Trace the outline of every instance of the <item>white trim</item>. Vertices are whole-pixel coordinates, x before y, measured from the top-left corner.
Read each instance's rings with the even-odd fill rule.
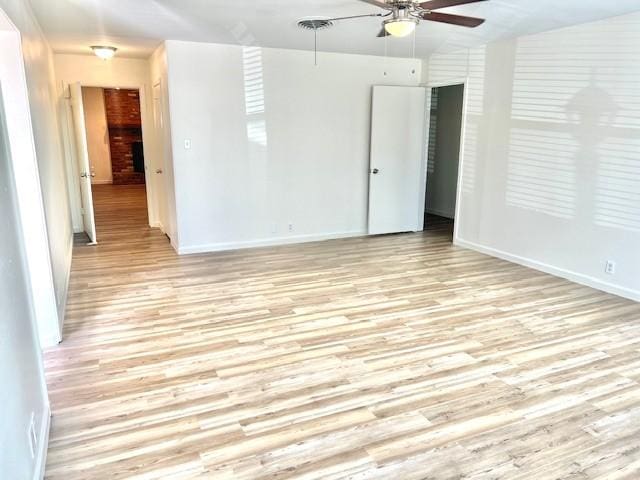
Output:
[[[43,414],[40,426],[40,431],[38,437],[39,440],[38,449],[36,456],[36,460],[33,477],[33,480],[41,480],[44,478],[46,465],[46,460],[48,448],[51,419],[51,413],[50,406],[47,405]]]
[[[95,180],[91,182],[93,186],[94,185],[100,185],[113,184],[113,181],[109,179],[107,180]]]
[[[43,349],[48,347],[52,347],[58,345],[62,340],[58,332],[59,331],[52,332],[45,332],[40,335],[40,342]]]
[[[427,197],[428,163],[429,132],[430,130],[432,92],[430,88],[420,85],[424,88],[425,92],[423,137],[422,142],[422,154],[419,181],[420,179],[419,192],[419,207],[417,223],[417,231],[423,231],[425,227],[424,220],[424,216]]]
[[[59,342],[59,330],[58,311],[42,195],[30,109],[24,60],[20,34],[16,31],[2,31],[2,41],[3,53],[0,57],[0,80],[3,86],[3,106],[6,117],[6,125],[13,169],[22,239],[27,263],[28,279],[37,325],[37,331],[41,347],[53,346]]]
[[[74,237],[71,235],[69,244],[68,249],[67,263],[68,267],[65,278],[64,291],[64,295],[63,297],[64,301],[62,305],[58,305],[59,338],[58,338],[56,343],[62,342],[62,335],[67,303],[71,272],[74,242]]]
[[[67,166],[68,183],[75,186],[78,182],[78,174],[75,168],[76,159],[74,149],[72,124],[69,109],[69,103],[66,92],[70,84],[79,83],[81,87],[109,89],[113,88],[138,90],[139,96],[141,124],[145,175],[145,183],[148,219],[151,227],[155,224],[158,217],[156,209],[155,200],[157,193],[151,177],[155,169],[151,163],[151,155],[149,155],[149,146],[153,139],[149,128],[147,114],[147,99],[146,84],[125,83],[115,85],[109,82],[88,82],[63,79],[60,83],[61,87],[60,99],[65,103],[64,114],[67,127],[63,134],[63,138],[65,146],[65,162]],[[80,213],[81,203],[79,195],[79,188],[74,195],[71,207],[73,218],[82,218]],[[83,226],[78,232],[75,220],[73,227],[76,234],[84,231]],[[95,185],[103,184],[102,180],[91,183]],[[110,180],[104,184],[113,184]]]
[[[167,231],[161,221],[158,221],[154,223],[155,224],[150,226],[153,228],[158,228],[163,234],[169,238]]]
[[[362,231],[352,231],[350,232],[338,232],[326,234],[311,234],[286,237],[277,237],[265,239],[235,242],[219,243],[181,247],[177,248],[174,246],[180,255],[213,252],[242,249],[271,246],[295,244],[346,238],[366,236],[368,232]]]
[[[428,107],[427,114],[430,115],[430,109],[432,94],[431,92],[433,88],[437,88],[449,86],[463,85],[463,100],[461,116],[461,124],[458,163],[458,175],[456,187],[456,197],[455,212],[453,217],[455,220],[453,237],[458,239],[458,230],[461,223],[462,184],[463,182],[464,158],[467,114],[469,97],[468,93],[469,77],[460,77],[462,78],[452,79],[442,82],[427,82],[425,86],[428,90]],[[427,170],[428,158],[425,158],[425,163],[424,188],[424,204],[426,210],[426,196]],[[427,121],[425,142],[428,153],[428,142],[430,130],[430,121]]]
[[[606,282],[590,276],[563,269],[528,258],[512,254],[476,243],[463,240],[454,236],[454,245],[474,250],[487,255],[495,257],[549,274],[566,279],[573,282],[625,298],[635,301],[640,302],[640,291],[630,289]]]
[[[180,254],[180,248],[177,242],[175,242],[173,238],[168,235],[170,241],[170,245],[173,247],[176,252],[176,253]],[[197,253],[195,252],[190,252],[193,253]]]

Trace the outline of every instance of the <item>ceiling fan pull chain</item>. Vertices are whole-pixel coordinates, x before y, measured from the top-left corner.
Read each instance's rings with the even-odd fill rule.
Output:
[[[416,55],[416,37],[417,33],[415,29],[413,33],[412,52],[412,56],[415,61]]]
[[[387,72],[389,68],[388,53],[388,35],[385,34],[384,39],[384,49],[385,67],[384,76],[387,76]]]
[[[387,48],[387,39],[388,35],[385,34],[384,39],[384,52],[385,62],[386,64],[387,55],[388,53]]]

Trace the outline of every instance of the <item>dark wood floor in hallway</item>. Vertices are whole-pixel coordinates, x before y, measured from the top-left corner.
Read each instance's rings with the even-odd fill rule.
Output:
[[[99,245],[75,247],[63,343],[44,353],[53,415],[46,477],[52,480],[101,479],[449,479],[640,479],[640,304],[451,245],[447,224],[424,233],[350,239],[182,257],[175,254],[164,234],[147,226],[144,190],[140,187],[102,187],[95,190]]]

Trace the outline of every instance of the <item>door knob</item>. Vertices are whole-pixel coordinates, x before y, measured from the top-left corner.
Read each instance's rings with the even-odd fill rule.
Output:
[[[162,169],[158,169],[154,172],[157,174],[162,174],[163,172],[163,170]]]
[[[372,174],[377,174],[379,173],[379,169],[375,168],[372,170]]]
[[[80,174],[81,178],[87,178],[88,176],[86,172],[83,172]]]

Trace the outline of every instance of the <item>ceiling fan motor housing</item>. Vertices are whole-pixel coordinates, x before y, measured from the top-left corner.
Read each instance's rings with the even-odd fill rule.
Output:
[[[413,14],[413,10],[414,6],[411,2],[406,2],[406,4],[397,5],[397,7],[392,12],[392,17],[386,20],[385,22],[404,21],[408,21],[418,23],[419,17]]]
[[[403,37],[413,33],[420,20],[414,13],[415,7],[412,2],[399,3],[389,4],[394,7],[389,18],[383,21],[383,33],[398,37]]]

